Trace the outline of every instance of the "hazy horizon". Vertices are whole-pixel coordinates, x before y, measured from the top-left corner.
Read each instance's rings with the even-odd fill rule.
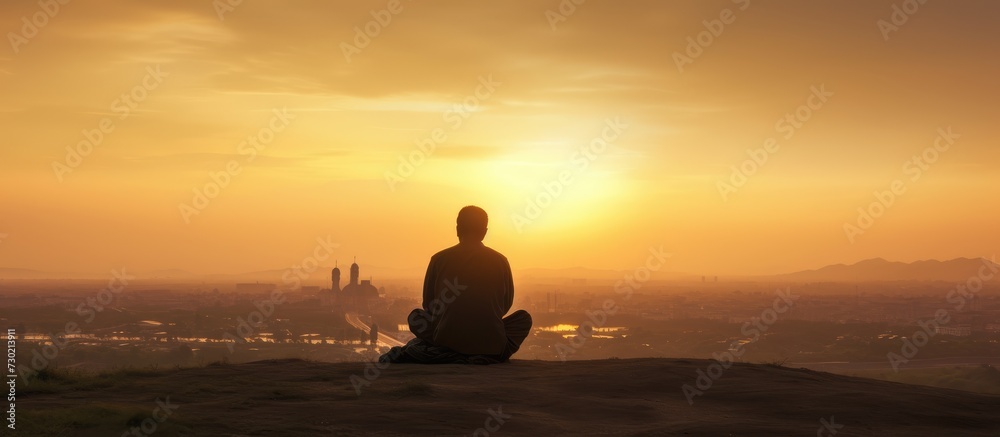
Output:
[[[795,271],[767,272],[739,275],[729,275],[716,272],[695,272],[677,271],[668,269],[655,272],[654,282],[697,281],[746,281],[760,280],[765,282],[779,278],[842,267],[859,269],[868,268],[868,274],[891,274],[884,268],[901,264],[906,268],[922,262],[933,262],[941,264],[939,271],[925,272],[931,277],[939,276],[941,281],[948,276],[963,280],[974,274],[973,269],[980,265],[997,266],[996,256],[990,257],[964,257],[948,260],[927,259],[910,261],[888,260],[880,257],[845,263],[838,263]],[[223,272],[197,272],[180,269],[133,270],[126,267],[112,271],[122,271],[141,280],[183,281],[188,280],[216,281],[266,279],[276,280],[295,266],[253,271]],[[616,280],[629,270],[591,268],[579,266],[560,268],[525,267],[514,269],[515,277],[522,279],[555,279]],[[392,282],[400,280],[421,280],[425,271],[424,266],[398,267],[359,263],[364,277],[374,276],[376,284],[386,280]],[[25,269],[0,266],[0,273],[6,270],[24,270],[49,275],[38,280],[78,280],[106,279],[110,272],[77,272]],[[303,280],[303,285],[325,285],[329,282],[328,273],[336,265],[347,271],[348,265],[334,264],[329,266],[321,265],[307,275]],[[855,280],[844,276],[843,281],[867,282],[871,279]],[[14,277],[0,279],[23,280],[31,278]],[[959,264],[947,269],[944,264]],[[917,283],[928,279],[913,278]],[[842,276],[835,274],[831,277]]]

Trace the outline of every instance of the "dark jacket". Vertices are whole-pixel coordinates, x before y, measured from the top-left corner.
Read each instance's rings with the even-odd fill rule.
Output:
[[[465,242],[441,251],[432,256],[426,273],[423,291],[423,309],[431,314],[432,341],[435,345],[442,346],[463,354],[501,355],[505,348],[507,339],[502,319],[511,308],[513,301],[513,284],[511,270],[508,260],[503,255],[479,242],[473,243]]]

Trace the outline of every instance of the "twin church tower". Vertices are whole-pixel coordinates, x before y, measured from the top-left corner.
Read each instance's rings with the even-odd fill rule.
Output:
[[[333,269],[331,275],[332,282],[331,291],[334,303],[344,306],[347,309],[360,309],[367,308],[372,301],[379,299],[379,290],[371,284],[371,280],[359,280],[360,272],[359,266],[355,261],[350,267],[350,276],[349,283],[341,289],[341,272],[338,266]]]

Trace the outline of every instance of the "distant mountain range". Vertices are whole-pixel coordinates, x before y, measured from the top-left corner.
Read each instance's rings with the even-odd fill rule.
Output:
[[[909,263],[887,261],[881,258],[864,260],[851,265],[840,264],[827,266],[819,269],[774,276],[774,279],[797,282],[857,282],[880,281],[946,281],[950,282],[965,281],[978,275],[981,267],[987,267],[986,274],[992,274],[994,270],[1000,273],[1000,265],[981,258],[960,258],[946,261],[926,260]]]
[[[980,258],[960,258],[946,261],[926,260],[909,263],[888,261],[881,258],[874,258],[849,265],[843,264],[830,265],[817,269],[777,275],[737,277],[742,281],[836,282],[903,281],[964,281],[977,275],[982,267],[1000,272],[1000,264]],[[280,283],[287,270],[270,270],[238,274],[220,274],[202,275],[178,269],[170,269],[145,272],[127,271],[141,280],[156,280],[172,282],[201,282],[220,283],[253,282],[258,281]],[[616,270],[576,267],[560,269],[528,268],[514,271],[515,278],[531,280],[560,280],[583,279],[600,281],[621,279],[626,272]],[[0,280],[106,279],[109,275],[67,273],[11,268],[0,268]],[[384,280],[419,278],[424,272],[420,269],[401,269],[362,266],[362,279],[371,275]],[[672,272],[661,272],[656,275],[658,280],[698,280],[701,276]],[[330,274],[325,267],[311,274],[306,283],[327,283]],[[343,267],[344,272],[342,278],[346,282],[348,274]],[[730,281],[733,277],[719,278]]]

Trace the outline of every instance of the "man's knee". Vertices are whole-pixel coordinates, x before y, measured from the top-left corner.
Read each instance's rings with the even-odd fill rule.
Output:
[[[408,321],[412,321],[417,319],[420,318],[426,318],[428,317],[428,313],[424,310],[420,308],[416,308],[411,311],[411,312],[408,317]]]
[[[531,315],[527,311],[522,309],[515,312],[514,315],[516,315],[525,322],[530,324],[532,321]]]
[[[507,321],[512,324],[525,329],[529,329],[532,325],[532,319],[530,315],[527,311],[523,310],[518,310],[513,313],[505,319]]]

